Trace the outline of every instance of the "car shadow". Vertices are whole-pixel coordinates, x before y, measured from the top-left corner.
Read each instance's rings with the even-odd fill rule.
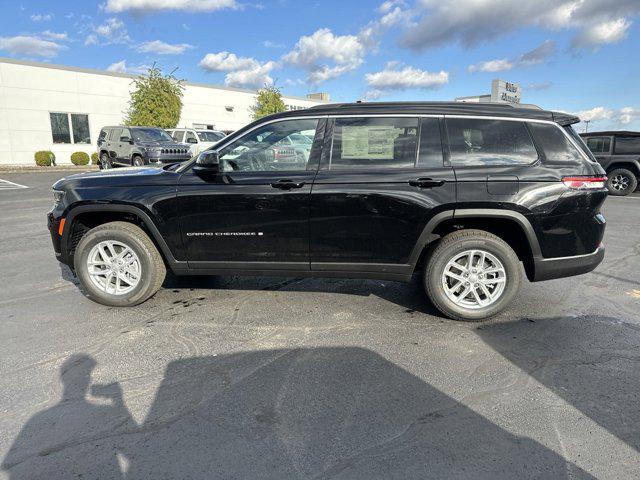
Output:
[[[60,401],[29,419],[3,460],[2,467],[10,479],[105,478],[147,479],[173,478],[190,479],[235,478],[285,479],[290,478],[408,479],[447,478],[467,479],[594,478],[531,438],[510,433],[429,384],[370,350],[347,347],[254,351],[180,359],[169,363],[143,423],[137,424],[126,410],[118,384],[90,386],[90,375],[97,363],[88,355],[77,355],[66,361],[60,373],[65,390]],[[95,406],[96,397],[109,405]]]
[[[475,331],[489,346],[605,429],[636,450],[640,452],[640,409],[638,405],[638,391],[640,383],[640,326],[622,321],[612,317],[593,316],[589,317],[564,317],[540,319],[522,319],[512,322],[481,325]]]
[[[246,276],[178,276],[168,273],[162,288],[178,293],[187,290],[195,290],[202,289],[206,290],[273,291],[281,290],[295,292],[326,293],[367,297],[372,295],[400,306],[408,313],[418,312],[440,318],[448,319],[437,310],[429,300],[425,292],[419,275],[415,275],[410,283],[381,280],[321,278],[258,277]]]

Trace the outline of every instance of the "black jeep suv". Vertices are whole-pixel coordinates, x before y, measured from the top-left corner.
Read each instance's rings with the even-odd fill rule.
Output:
[[[592,132],[581,134],[590,150],[594,154],[596,159],[604,168],[608,176],[607,187],[612,195],[624,196],[628,195],[636,190],[640,176],[640,132],[618,131],[604,131],[600,132]]]
[[[580,119],[562,113],[492,104],[424,103],[362,103],[329,105],[271,115],[241,129],[189,162],[156,168],[77,174],[54,184],[55,205],[47,217],[57,258],[75,271],[86,294],[99,303],[118,306],[137,305],[152,296],[162,284],[167,268],[176,274],[344,277],[410,281],[415,272],[421,272],[428,297],[441,312],[455,319],[480,320],[500,312],[514,299],[521,285],[522,269],[531,282],[591,272],[602,260],[605,219],[599,211],[607,195],[604,172],[571,126]],[[314,139],[302,162],[292,162],[274,153],[273,145],[296,133]]]
[[[151,127],[136,127],[116,126],[114,127],[103,127],[99,135],[97,145],[97,152],[99,156],[101,169],[109,169],[117,164],[129,166],[160,165],[166,163],[173,163],[187,160],[191,157],[188,145],[175,142],[167,132],[159,128]]]

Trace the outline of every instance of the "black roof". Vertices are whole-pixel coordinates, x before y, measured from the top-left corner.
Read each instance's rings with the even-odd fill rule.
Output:
[[[533,107],[520,107],[504,103],[477,103],[455,102],[360,102],[358,103],[342,103],[317,105],[305,110],[294,110],[275,115],[273,118],[311,114],[315,115],[360,114],[385,113],[383,114],[397,113],[410,114],[463,115],[509,117],[537,119],[554,121],[562,125],[569,125],[580,121],[578,117],[567,113],[544,110]]]
[[[625,131],[621,130],[617,131],[613,130],[614,131],[603,131],[593,132],[581,133],[580,135],[584,137],[593,136],[614,136],[635,137],[640,137],[640,132],[629,131]]]

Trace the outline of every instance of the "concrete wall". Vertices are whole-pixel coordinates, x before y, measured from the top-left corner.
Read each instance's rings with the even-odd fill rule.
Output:
[[[121,124],[127,107],[133,76],[118,74],[4,59],[0,59],[0,164],[34,165],[34,152],[38,150],[50,150],[54,152],[58,164],[70,163],[70,154],[78,150],[93,153],[101,126]],[[255,91],[186,83],[183,100],[183,110],[178,127],[192,127],[194,123],[214,125],[218,130],[236,130],[251,121],[250,107],[255,101]],[[92,144],[53,144],[49,112],[59,112],[88,114]],[[292,108],[306,108],[323,102],[296,97],[284,97],[285,104]]]

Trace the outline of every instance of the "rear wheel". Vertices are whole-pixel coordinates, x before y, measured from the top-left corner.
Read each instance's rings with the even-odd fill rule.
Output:
[[[619,168],[612,171],[607,174],[607,187],[610,193],[611,194],[617,196],[624,196],[628,195],[636,190],[638,184],[638,180],[634,173],[627,169],[623,168]]]
[[[163,260],[154,244],[142,229],[135,225],[125,222],[111,222],[94,228],[84,235],[77,246],[74,258],[75,269],[86,296],[99,303],[111,306],[132,306],[143,302],[152,296],[161,286],[166,274],[166,270]]]
[[[427,261],[424,277],[425,290],[433,304],[444,314],[453,319],[469,321],[480,321],[499,313],[507,307],[519,291],[522,276],[520,263],[516,254],[506,242],[491,233],[479,230],[460,230],[444,237],[433,251]]]

